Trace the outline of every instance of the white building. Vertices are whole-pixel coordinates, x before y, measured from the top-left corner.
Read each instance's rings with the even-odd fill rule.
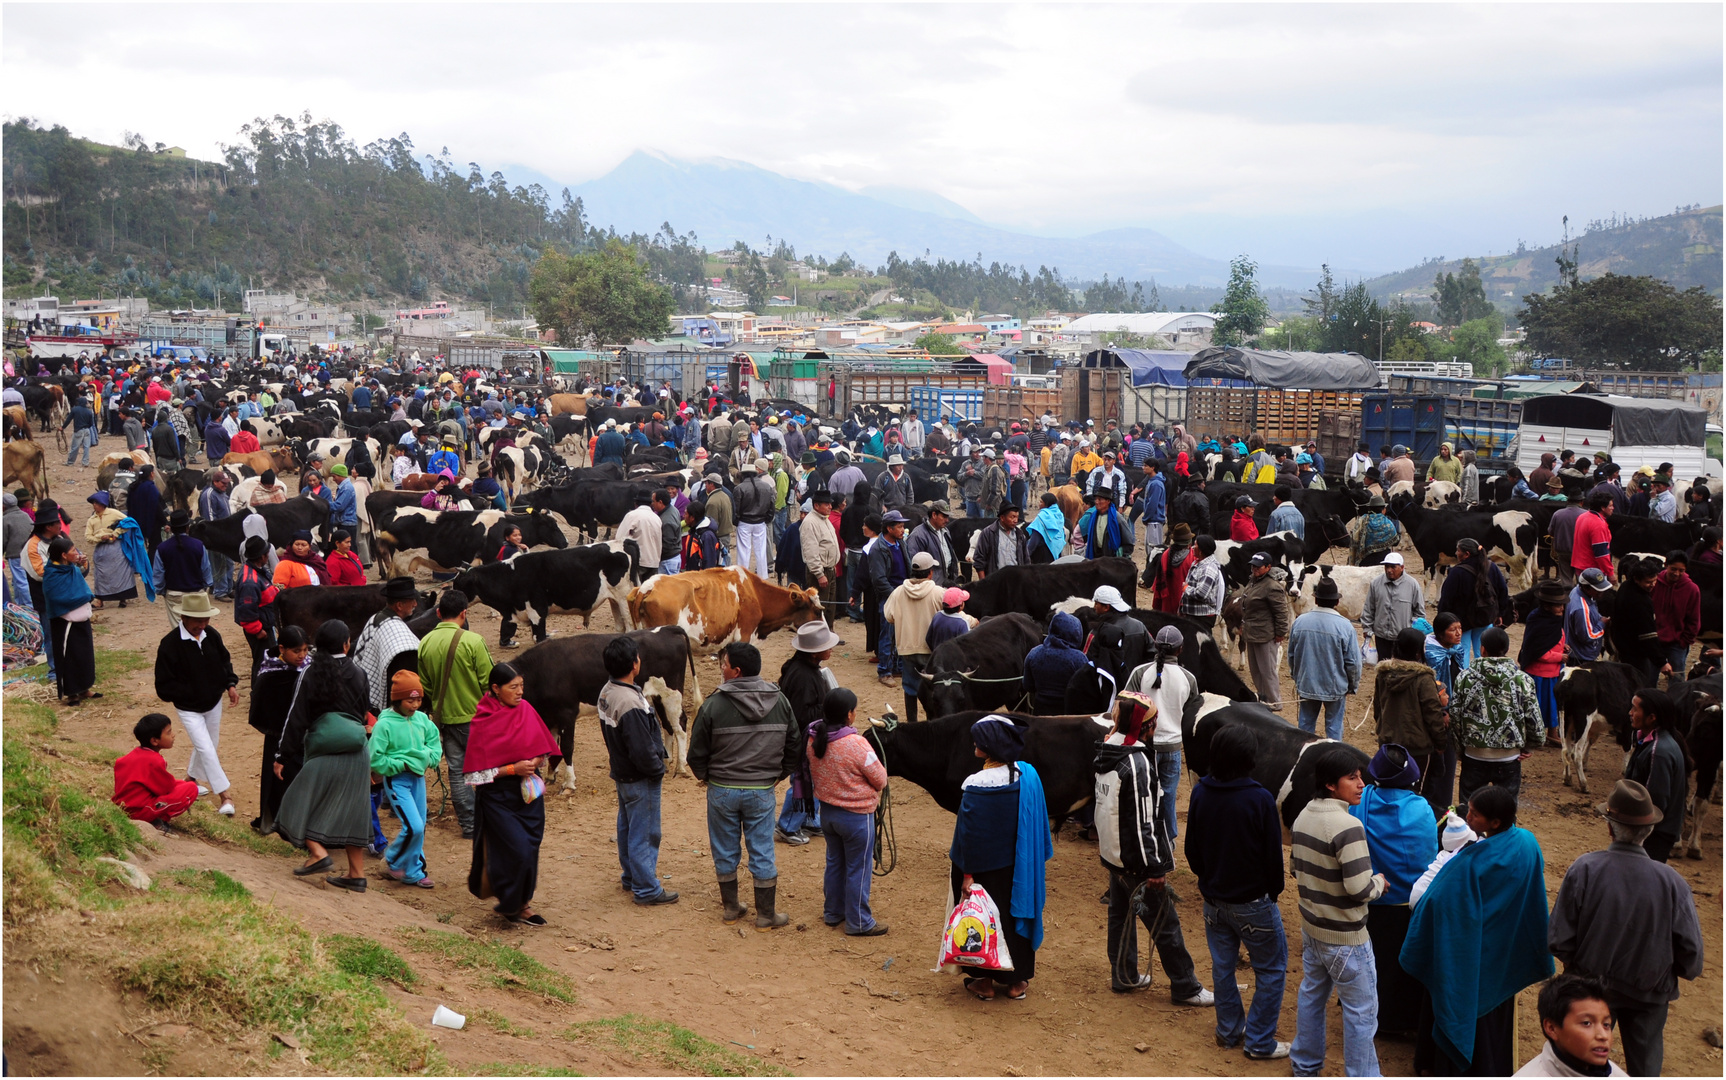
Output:
[[[1081,316],[1058,331],[1058,340],[1094,344],[1100,343],[1099,335],[1119,333],[1162,337],[1172,345],[1188,344],[1208,341],[1216,323],[1216,315],[1200,312],[1149,312],[1145,313],[1098,313]]]

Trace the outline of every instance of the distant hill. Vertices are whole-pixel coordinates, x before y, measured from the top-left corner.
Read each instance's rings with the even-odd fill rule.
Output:
[[[1580,250],[1579,274],[1585,279],[1609,273],[1661,278],[1680,290],[1700,285],[1719,297],[1722,292],[1722,207],[1717,205],[1619,225],[1594,228],[1572,241]],[[1525,294],[1544,292],[1558,283],[1556,259],[1563,245],[1551,245],[1506,255],[1476,257],[1488,298],[1502,308],[1516,307]],[[1402,296],[1412,300],[1428,299],[1436,275],[1459,270],[1462,260],[1432,260],[1404,271],[1366,280],[1369,293],[1382,299]]]
[[[725,159],[683,160],[639,150],[602,177],[569,187],[582,201],[589,220],[627,232],[652,233],[668,220],[681,230],[692,230],[711,251],[740,240],[760,248],[768,235],[790,242],[800,252],[835,257],[844,251],[866,266],[881,266],[893,250],[903,258],[929,257],[1023,265],[1034,272],[1040,265],[1058,269],[1068,281],[1113,277],[1175,285],[1219,286],[1227,280],[1228,260],[1197,254],[1149,228],[1114,229],[1078,238],[1040,237],[988,225],[962,207],[934,193],[894,188],[849,192],[835,186],[793,179],[744,162]],[[1258,279],[1265,285],[1306,289],[1316,278],[1316,268],[1261,266]]]

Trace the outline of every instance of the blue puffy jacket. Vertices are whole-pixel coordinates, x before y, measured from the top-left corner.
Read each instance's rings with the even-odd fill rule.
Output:
[[[1066,688],[1074,673],[1089,663],[1082,649],[1083,631],[1079,622],[1072,614],[1056,611],[1044,643],[1032,649],[1026,658],[1023,679],[1026,691],[1032,698],[1034,710],[1040,715],[1059,715],[1064,711]]]

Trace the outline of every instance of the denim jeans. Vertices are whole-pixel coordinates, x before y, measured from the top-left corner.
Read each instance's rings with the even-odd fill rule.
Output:
[[[1483,654],[1481,639],[1487,627],[1479,627],[1463,631],[1462,641],[1466,650],[1467,661],[1470,665]]]
[[[880,628],[877,650],[877,670],[878,676],[897,674],[898,663],[894,643],[894,624],[883,621]]]
[[[965,509],[966,516],[972,518],[984,517],[983,509],[979,501],[974,499],[967,498],[963,500]]]
[[[441,744],[449,778],[448,787],[459,825],[464,836],[473,832],[475,799],[473,789],[463,780],[465,755],[470,725],[467,723],[440,725]]]
[[[1344,735],[1344,717],[1346,698],[1328,702],[1304,699],[1298,702],[1298,723],[1301,730],[1310,733],[1315,733],[1318,716],[1322,708],[1325,715],[1325,726],[1324,737],[1341,742]]]
[[[423,848],[426,825],[426,792],[424,776],[408,770],[386,779],[384,793],[392,812],[401,824],[401,830],[385,849],[384,858],[389,869],[404,873],[404,881],[414,883],[428,876]]]
[[[650,779],[630,782],[616,781],[618,808],[616,820],[617,836],[617,852],[622,872],[621,881],[637,900],[646,901],[659,895],[663,887],[657,876],[657,863],[662,836],[661,821],[662,776]]]
[[[1171,840],[1178,836],[1176,816],[1176,802],[1182,766],[1182,752],[1177,749],[1168,751],[1158,750],[1154,755],[1158,781],[1161,789],[1161,810],[1167,824]]]
[[[225,598],[231,595],[234,575],[233,562],[226,556],[213,551],[207,551],[212,573],[212,598]]]
[[[872,814],[855,812],[825,803],[817,803],[817,812],[826,843],[827,855],[824,880],[823,920],[828,926],[843,924],[848,933],[857,934],[871,929],[875,923],[870,904],[874,835],[874,818]]]
[[[680,572],[681,568],[681,555],[676,555],[661,562],[659,566],[659,573],[666,575],[674,575]]]
[[[1464,808],[1474,792],[1488,785],[1495,785],[1505,788],[1514,796],[1519,795],[1522,769],[1520,760],[1514,758],[1504,761],[1486,761],[1470,758],[1465,754],[1461,757],[1457,790],[1457,805]]]
[[[1531,676],[1535,685],[1537,702],[1545,725],[1549,732],[1555,731],[1559,725],[1559,709],[1556,696],[1556,691],[1560,676],[1543,677],[1539,676]]]
[[[72,465],[82,449],[82,465],[87,467],[89,463],[90,449],[94,440],[94,428],[82,427],[74,429],[69,445],[69,451],[66,465]]]
[[[1673,671],[1673,679],[1677,680],[1686,678],[1690,646],[1663,642],[1660,647],[1665,653],[1667,661],[1671,664]]]
[[[1109,873],[1106,948],[1110,963],[1111,985],[1118,988],[1130,987],[1140,976],[1136,932],[1130,955],[1119,956],[1125,945],[1126,933],[1136,916],[1149,933],[1162,917],[1152,942],[1170,982],[1171,997],[1178,1002],[1203,992],[1190,953],[1185,946],[1177,912],[1167,889],[1145,888],[1142,906],[1130,904],[1133,885],[1114,872]]]
[[[29,589],[29,581],[22,558],[6,560],[9,574],[6,590],[6,596],[11,602],[30,608]]]
[[[799,806],[794,806],[796,797],[788,787],[778,821],[778,827],[783,833],[791,834],[806,828],[816,831],[823,831],[821,804],[816,801],[813,813],[804,810]]]
[[[1326,1014],[1329,997],[1334,987],[1342,1008],[1345,1075],[1354,1076],[1381,1076],[1374,1040],[1377,1028],[1377,994],[1376,963],[1370,942],[1358,945],[1334,945],[1318,942],[1303,930],[1303,974],[1298,993],[1297,1028],[1290,1054],[1293,1076],[1318,1076],[1324,1064],[1326,1044]]]
[[[717,875],[722,880],[733,879],[741,862],[743,842],[747,842],[750,876],[759,881],[771,881],[777,878],[773,833],[774,823],[775,795],[772,788],[732,788],[709,783],[707,794],[709,843]]]
[[[1205,902],[1203,909],[1207,941],[1212,961],[1212,977],[1216,1006],[1216,1034],[1221,1041],[1236,1046],[1244,1037],[1247,1050],[1265,1054],[1275,1049],[1275,1037],[1284,994],[1287,965],[1287,941],[1279,909],[1274,901],[1267,897],[1246,903],[1234,904]],[[1256,977],[1250,1011],[1244,1014],[1235,975],[1238,954],[1243,943]]]

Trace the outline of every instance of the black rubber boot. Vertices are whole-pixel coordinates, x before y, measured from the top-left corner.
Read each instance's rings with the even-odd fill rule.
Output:
[[[918,718],[918,699],[916,695],[912,694],[904,694],[905,710],[905,714],[904,718],[906,722],[915,722]]]
[[[738,884],[735,874],[729,880],[719,879],[719,887],[724,908],[722,917],[724,922],[728,924],[735,923],[748,915],[748,909],[738,902]]]
[[[776,912],[776,888],[777,878],[770,879],[758,879],[754,886],[755,901],[757,906],[756,925],[759,932],[785,926],[789,923],[789,915]]]

